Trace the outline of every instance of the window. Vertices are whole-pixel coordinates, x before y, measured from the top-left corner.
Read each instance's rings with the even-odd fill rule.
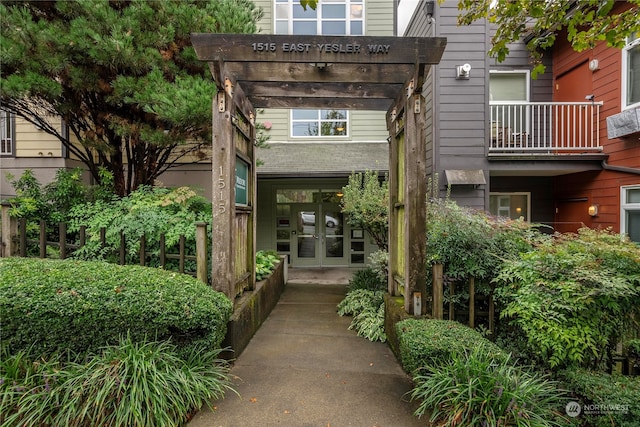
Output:
[[[622,73],[623,108],[634,106],[640,106],[640,38],[639,33],[633,33],[629,38],[622,54]]]
[[[640,185],[631,186],[621,187],[621,234],[626,234],[633,242],[640,242]]]
[[[15,117],[14,115],[0,109],[0,156],[9,156],[13,155],[14,150],[15,130]]]
[[[275,0],[275,34],[311,35],[364,35],[364,0],[324,0],[318,3],[316,10],[309,8],[305,11],[298,0]],[[342,136],[348,136],[348,110],[291,110],[291,136],[319,138]]]
[[[347,110],[304,110],[298,109],[291,111],[291,135],[294,137],[322,137],[347,136],[347,126],[348,114]]]
[[[308,7],[306,10],[301,6],[299,0],[275,0],[275,34],[317,35],[363,35],[364,27],[364,0],[325,0],[319,2],[315,10]]]
[[[527,108],[524,107],[529,101],[530,92],[529,89],[529,70],[521,71],[490,71],[490,93],[492,129],[499,129],[509,134],[516,133],[528,133],[528,127]]]
[[[506,217],[513,219],[518,219],[522,217],[525,221],[530,221],[530,193],[490,193],[490,212],[492,215]]]

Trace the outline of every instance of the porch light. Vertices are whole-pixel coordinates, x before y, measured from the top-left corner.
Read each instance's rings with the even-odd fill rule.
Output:
[[[593,204],[588,207],[588,214],[593,217],[597,216],[598,215],[598,211],[599,205],[595,204]]]

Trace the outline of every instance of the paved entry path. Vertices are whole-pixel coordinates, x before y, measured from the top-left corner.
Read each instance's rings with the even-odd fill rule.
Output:
[[[289,281],[277,305],[234,364],[231,373],[234,377],[234,387],[241,396],[228,392],[225,398],[214,403],[216,410],[202,409],[189,424],[189,427],[260,427],[281,426],[304,427],[341,427],[346,426],[369,427],[409,427],[426,425],[426,420],[420,420],[412,415],[415,405],[404,395],[412,388],[409,380],[386,343],[373,343],[348,330],[351,318],[337,316],[336,305],[345,297],[346,284],[310,283]]]

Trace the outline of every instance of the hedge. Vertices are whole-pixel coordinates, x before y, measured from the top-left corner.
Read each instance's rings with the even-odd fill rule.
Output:
[[[477,348],[484,348],[485,352],[497,358],[503,359],[507,356],[499,347],[484,337],[478,332],[456,321],[428,319],[407,319],[399,322],[395,325],[401,362],[405,371],[411,375],[415,375],[422,368],[441,364],[449,360],[452,354],[456,353],[461,354],[465,351]]]
[[[80,354],[94,352],[105,345],[117,343],[121,336],[129,334],[134,341],[171,339],[179,348],[201,345],[218,349],[226,333],[226,325],[232,311],[232,304],[226,296],[187,275],[146,267],[117,265],[100,262],[19,258],[0,259],[0,341],[13,352],[24,350],[32,354],[49,355],[69,350]]]
[[[574,399],[580,406],[580,413],[575,413],[577,421],[584,422],[593,427],[635,427],[640,426],[640,377],[623,376],[618,374],[611,375],[607,373],[575,368],[561,371],[557,374],[564,386],[574,394]]]

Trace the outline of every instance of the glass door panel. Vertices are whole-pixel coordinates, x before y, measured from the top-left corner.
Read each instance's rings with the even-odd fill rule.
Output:
[[[322,265],[348,265],[348,260],[345,256],[344,221],[344,218],[338,205],[332,204],[322,204],[323,218],[323,222],[320,226],[324,248],[322,256]]]
[[[319,235],[318,231],[320,223],[316,220],[319,216],[319,210],[317,205],[296,205],[293,211],[293,219],[295,226],[292,237],[293,244],[295,249],[293,256],[294,265],[307,266],[311,266],[320,265],[319,255]]]

